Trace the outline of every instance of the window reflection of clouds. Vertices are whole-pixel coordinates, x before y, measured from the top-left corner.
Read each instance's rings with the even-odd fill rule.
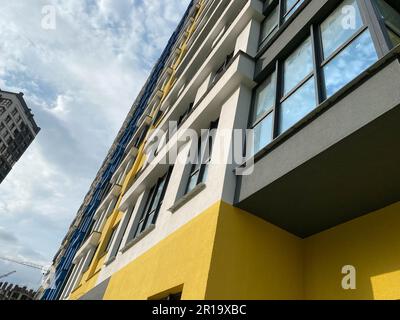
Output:
[[[300,88],[293,94],[282,103],[279,116],[279,130],[281,134],[288,129],[293,125],[300,120],[315,108],[316,104],[315,83],[314,78],[311,78]]]
[[[262,149],[264,147],[270,142],[271,142],[273,138],[272,134],[273,118],[273,113],[270,113],[267,117],[262,120],[254,129],[254,153],[256,153]]]
[[[311,38],[309,37],[290,57],[286,59],[284,66],[284,89],[285,95],[291,90],[302,80],[308,75],[310,74],[313,69],[312,51],[311,42]]]
[[[300,6],[303,2],[304,0],[299,1],[294,7],[294,3],[295,4],[297,0],[287,0],[286,8],[285,13],[288,13],[285,18],[286,21]],[[290,11],[289,13],[287,12]]]
[[[350,39],[353,34],[362,27],[363,24],[358,6],[357,5],[356,0],[346,0],[343,4],[334,11],[321,25],[322,42],[323,44],[324,58],[328,57],[345,42]],[[356,15],[355,18],[355,28],[350,28],[343,23],[345,18],[343,11],[344,6],[351,6],[355,8]]]
[[[346,48],[339,54],[328,64],[324,68],[327,98],[332,95],[374,63],[378,59],[369,31],[366,31],[356,39]]]
[[[392,42],[394,46],[398,46],[396,45],[400,44],[400,36],[398,36],[398,35],[394,33],[389,30],[389,35]]]
[[[253,120],[255,121],[262,115],[267,111],[273,107],[275,98],[276,86],[275,73],[266,79],[256,91],[255,103],[254,116]]]

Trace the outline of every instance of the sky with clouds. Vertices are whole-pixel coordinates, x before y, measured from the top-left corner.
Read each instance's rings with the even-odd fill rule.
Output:
[[[27,103],[35,115],[35,120],[42,129],[34,142],[15,166],[0,187],[0,256],[47,265],[52,259],[60,244],[130,107],[169,38],[188,5],[189,0],[37,0],[0,0],[0,88],[7,91],[23,92]],[[18,272],[5,280],[35,288],[40,285],[41,272],[0,260],[0,275],[14,270]],[[42,22],[48,12],[46,5],[52,5],[56,13],[56,29],[42,29]]]

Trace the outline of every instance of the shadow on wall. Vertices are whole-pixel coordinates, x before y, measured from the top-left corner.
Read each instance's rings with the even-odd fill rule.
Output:
[[[305,239],[301,239],[259,218],[227,204],[222,204],[219,218],[207,288],[206,299],[382,299],[400,299],[400,239],[399,235],[400,225],[400,202],[367,215]],[[347,265],[355,266],[356,272],[356,290],[344,290],[341,282],[345,276],[342,272],[342,268]]]

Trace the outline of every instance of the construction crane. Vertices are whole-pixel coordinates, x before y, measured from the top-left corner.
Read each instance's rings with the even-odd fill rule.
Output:
[[[43,271],[45,267],[44,266],[29,262],[20,261],[13,259],[5,257],[0,256],[0,260],[4,260],[5,261],[14,263],[28,267]]]
[[[15,273],[16,273],[16,271],[12,271],[8,273],[3,275],[0,275],[0,279],[5,278]]]

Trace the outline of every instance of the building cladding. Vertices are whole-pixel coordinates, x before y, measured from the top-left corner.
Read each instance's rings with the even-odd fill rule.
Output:
[[[40,130],[33,118],[33,115],[24,100],[22,93],[14,93],[0,90],[0,183],[2,182],[16,162],[17,162],[32,142]]]
[[[398,146],[400,135],[400,4],[391,0],[271,0],[199,0],[191,3],[181,22],[131,110],[111,150],[54,260],[55,284],[44,290],[43,299],[395,299],[399,299],[400,261],[396,253],[400,248],[398,233],[400,226],[400,152]],[[168,165],[163,161],[172,149],[178,150],[178,158],[188,159],[195,139],[176,139],[192,129],[199,133],[206,128],[215,129],[212,136],[209,131],[205,141],[215,141],[220,133],[234,129],[254,129],[254,146],[251,156],[236,164],[222,158],[217,144],[211,143],[209,153],[199,151],[200,165],[177,161]],[[356,270],[356,288],[347,289],[343,272]],[[250,174],[244,176],[241,169],[251,164],[251,158],[255,161]],[[163,132],[169,144],[157,143],[156,135]],[[146,161],[149,148],[157,148],[154,159]],[[171,121],[179,124],[175,131],[168,132]],[[232,134],[225,143],[232,146],[235,138]]]

